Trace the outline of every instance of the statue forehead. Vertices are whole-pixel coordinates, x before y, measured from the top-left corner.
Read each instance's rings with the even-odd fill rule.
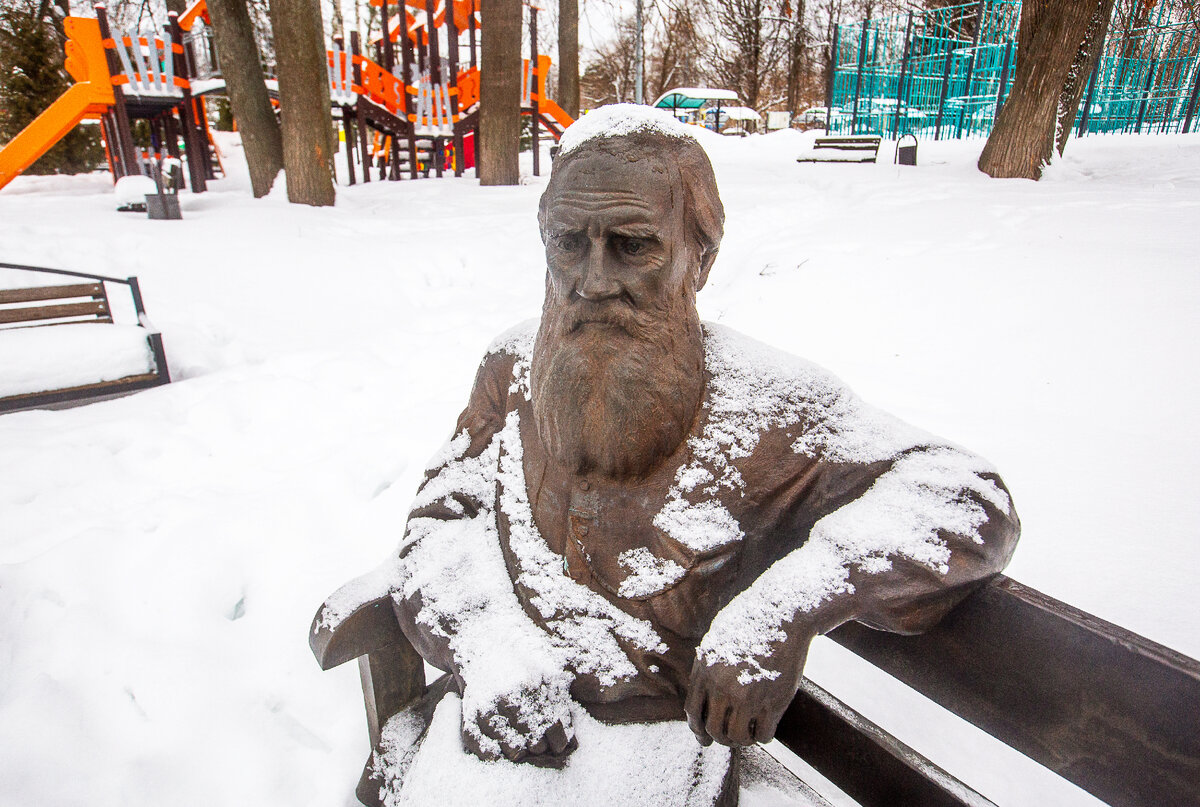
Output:
[[[554,172],[548,185],[546,193],[548,205],[587,200],[598,202],[610,197],[614,202],[626,197],[636,197],[651,205],[661,205],[665,210],[670,207],[676,187],[679,183],[678,172],[670,172],[664,156],[637,145],[583,149]]]

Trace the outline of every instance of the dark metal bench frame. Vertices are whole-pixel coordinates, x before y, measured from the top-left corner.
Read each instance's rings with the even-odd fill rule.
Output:
[[[831,632],[828,637],[986,732],[1115,807],[1200,806],[1200,662],[1049,597],[1002,575],[968,598],[934,628],[919,636],[900,636],[849,623]],[[777,729],[776,738],[864,807],[978,807],[992,802],[806,679]],[[324,608],[315,617],[309,643],[324,670],[358,657],[373,748],[385,720],[421,696],[425,685],[422,661],[400,631],[387,596],[364,605],[331,631],[322,624]],[[370,804],[372,783],[363,778],[358,796]]]
[[[51,327],[59,324],[94,323],[113,323],[105,283],[122,284],[129,289],[140,327],[147,331],[146,338],[154,359],[154,372],[56,390],[48,390],[0,398],[0,413],[121,395],[169,383],[170,376],[160,332],[154,330],[147,317],[136,276],[123,279],[100,275],[0,262],[0,269],[10,269],[85,279],[86,283],[0,290],[0,325],[22,324],[15,327]],[[49,304],[38,306],[23,306],[19,304],[44,301]]]

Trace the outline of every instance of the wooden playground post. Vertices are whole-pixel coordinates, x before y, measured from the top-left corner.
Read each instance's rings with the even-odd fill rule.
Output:
[[[350,37],[353,83],[360,88],[360,96],[355,105],[355,125],[358,138],[359,160],[363,167],[363,177],[364,183],[370,182],[370,174],[369,155],[367,141],[367,130],[364,107],[361,97],[361,93],[366,91],[363,87],[363,77],[361,65],[361,43],[358,31],[352,31]]]
[[[168,156],[175,159],[179,159],[181,155],[178,145],[178,141],[179,133],[175,117],[169,114],[165,118],[164,123],[166,147]]]
[[[171,39],[181,45],[181,52],[172,54],[173,62],[176,75],[188,81],[188,86],[182,89],[182,99],[179,107],[191,189],[194,194],[206,191],[208,154],[207,149],[207,139],[202,141],[195,115],[195,108],[190,88],[190,83],[193,73],[182,46],[183,36],[177,12],[170,12],[168,16]]]
[[[531,139],[533,155],[533,176],[540,176],[539,120],[540,112],[540,100],[539,96],[540,84],[538,70],[537,16],[538,8],[530,4],[530,26],[531,52],[529,71],[531,109]]]
[[[115,83],[112,88],[115,101],[113,108],[114,133],[116,141],[112,150],[114,164],[120,169],[116,175],[118,179],[129,175],[141,173],[134,146],[122,86]],[[106,12],[106,7],[102,4],[96,4],[95,8],[102,38],[106,44],[105,53],[110,75],[115,77],[123,74],[113,49],[116,45],[113,39]],[[112,41],[113,47],[107,46]]]
[[[478,66],[477,53],[477,33],[476,14],[477,0],[472,0],[468,26],[468,31],[471,67],[474,68]]]
[[[446,14],[448,45],[448,63],[450,89],[449,96],[452,129],[453,133],[454,173],[456,177],[461,177],[463,173],[463,136],[458,124],[459,120],[460,107],[457,82],[459,70],[458,58],[459,42],[459,33],[453,12],[452,3],[448,2],[446,8]]]
[[[435,0],[426,0],[426,27],[428,39],[428,57],[430,69],[432,96],[429,107],[431,120],[431,124],[436,120],[440,126],[445,110],[440,108],[442,97],[439,91],[442,86],[441,64],[438,31],[434,22]],[[442,139],[435,135],[433,139],[433,150],[432,157],[436,176],[441,179],[443,171]],[[446,15],[452,15],[452,10],[447,2]]]
[[[335,78],[341,87],[350,82],[351,86],[360,84],[353,78],[353,57],[346,52],[344,36],[334,36],[334,42],[336,46],[335,61],[333,68]],[[348,176],[348,181],[351,186],[356,184],[356,173],[354,155],[354,133],[351,118],[351,108],[345,104],[340,104],[342,115],[342,127],[344,135]]]
[[[387,72],[392,73],[394,66],[394,52],[391,40],[391,36],[389,14],[389,5],[388,0],[382,0],[381,18],[382,20],[382,42],[383,66]],[[400,9],[403,21],[404,10],[403,0],[400,0]]]
[[[416,123],[412,97],[408,90],[410,83],[415,87],[420,78],[413,75],[413,43],[406,23],[401,39],[402,61],[401,93],[403,108],[402,117],[406,123],[409,154],[410,174],[411,179],[417,179],[419,174],[418,161],[418,152],[415,133]]]

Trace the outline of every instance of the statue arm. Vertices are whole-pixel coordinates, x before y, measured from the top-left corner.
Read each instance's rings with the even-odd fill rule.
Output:
[[[511,356],[492,354],[480,368],[468,406],[459,419],[456,434],[435,460],[417,495],[399,555],[401,585],[392,594],[393,609],[404,635],[430,664],[452,674],[462,698],[464,744],[483,759],[507,758],[553,765],[574,746],[569,709],[569,679],[564,660],[545,634],[528,618],[518,601],[499,543],[495,510],[501,429],[504,425],[513,364]]]
[[[1015,548],[1020,526],[1003,483],[979,458],[948,446],[910,449],[858,484],[864,492],[818,519],[802,544],[774,563],[718,613],[698,650],[686,707],[692,728],[702,740],[741,745],[769,740],[800,681],[812,638],[854,619],[878,628],[903,633],[918,633],[930,627],[977,586],[1001,571]]]

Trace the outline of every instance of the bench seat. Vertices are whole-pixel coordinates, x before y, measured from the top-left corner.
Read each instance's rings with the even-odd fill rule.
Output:
[[[154,376],[155,368],[154,357],[146,338],[146,330],[138,326],[91,323],[78,323],[57,326],[6,330],[0,333],[0,366],[5,370],[0,376],[0,399],[54,390],[63,390],[107,382]]]
[[[63,270],[0,263],[0,269],[17,270],[22,280],[30,273],[87,280],[50,285],[9,287],[10,279],[0,286],[0,394],[0,413],[112,397],[167,383],[171,381],[160,334],[153,329],[146,316],[136,278],[120,279]],[[131,296],[133,315],[114,320],[106,286],[126,286]]]

